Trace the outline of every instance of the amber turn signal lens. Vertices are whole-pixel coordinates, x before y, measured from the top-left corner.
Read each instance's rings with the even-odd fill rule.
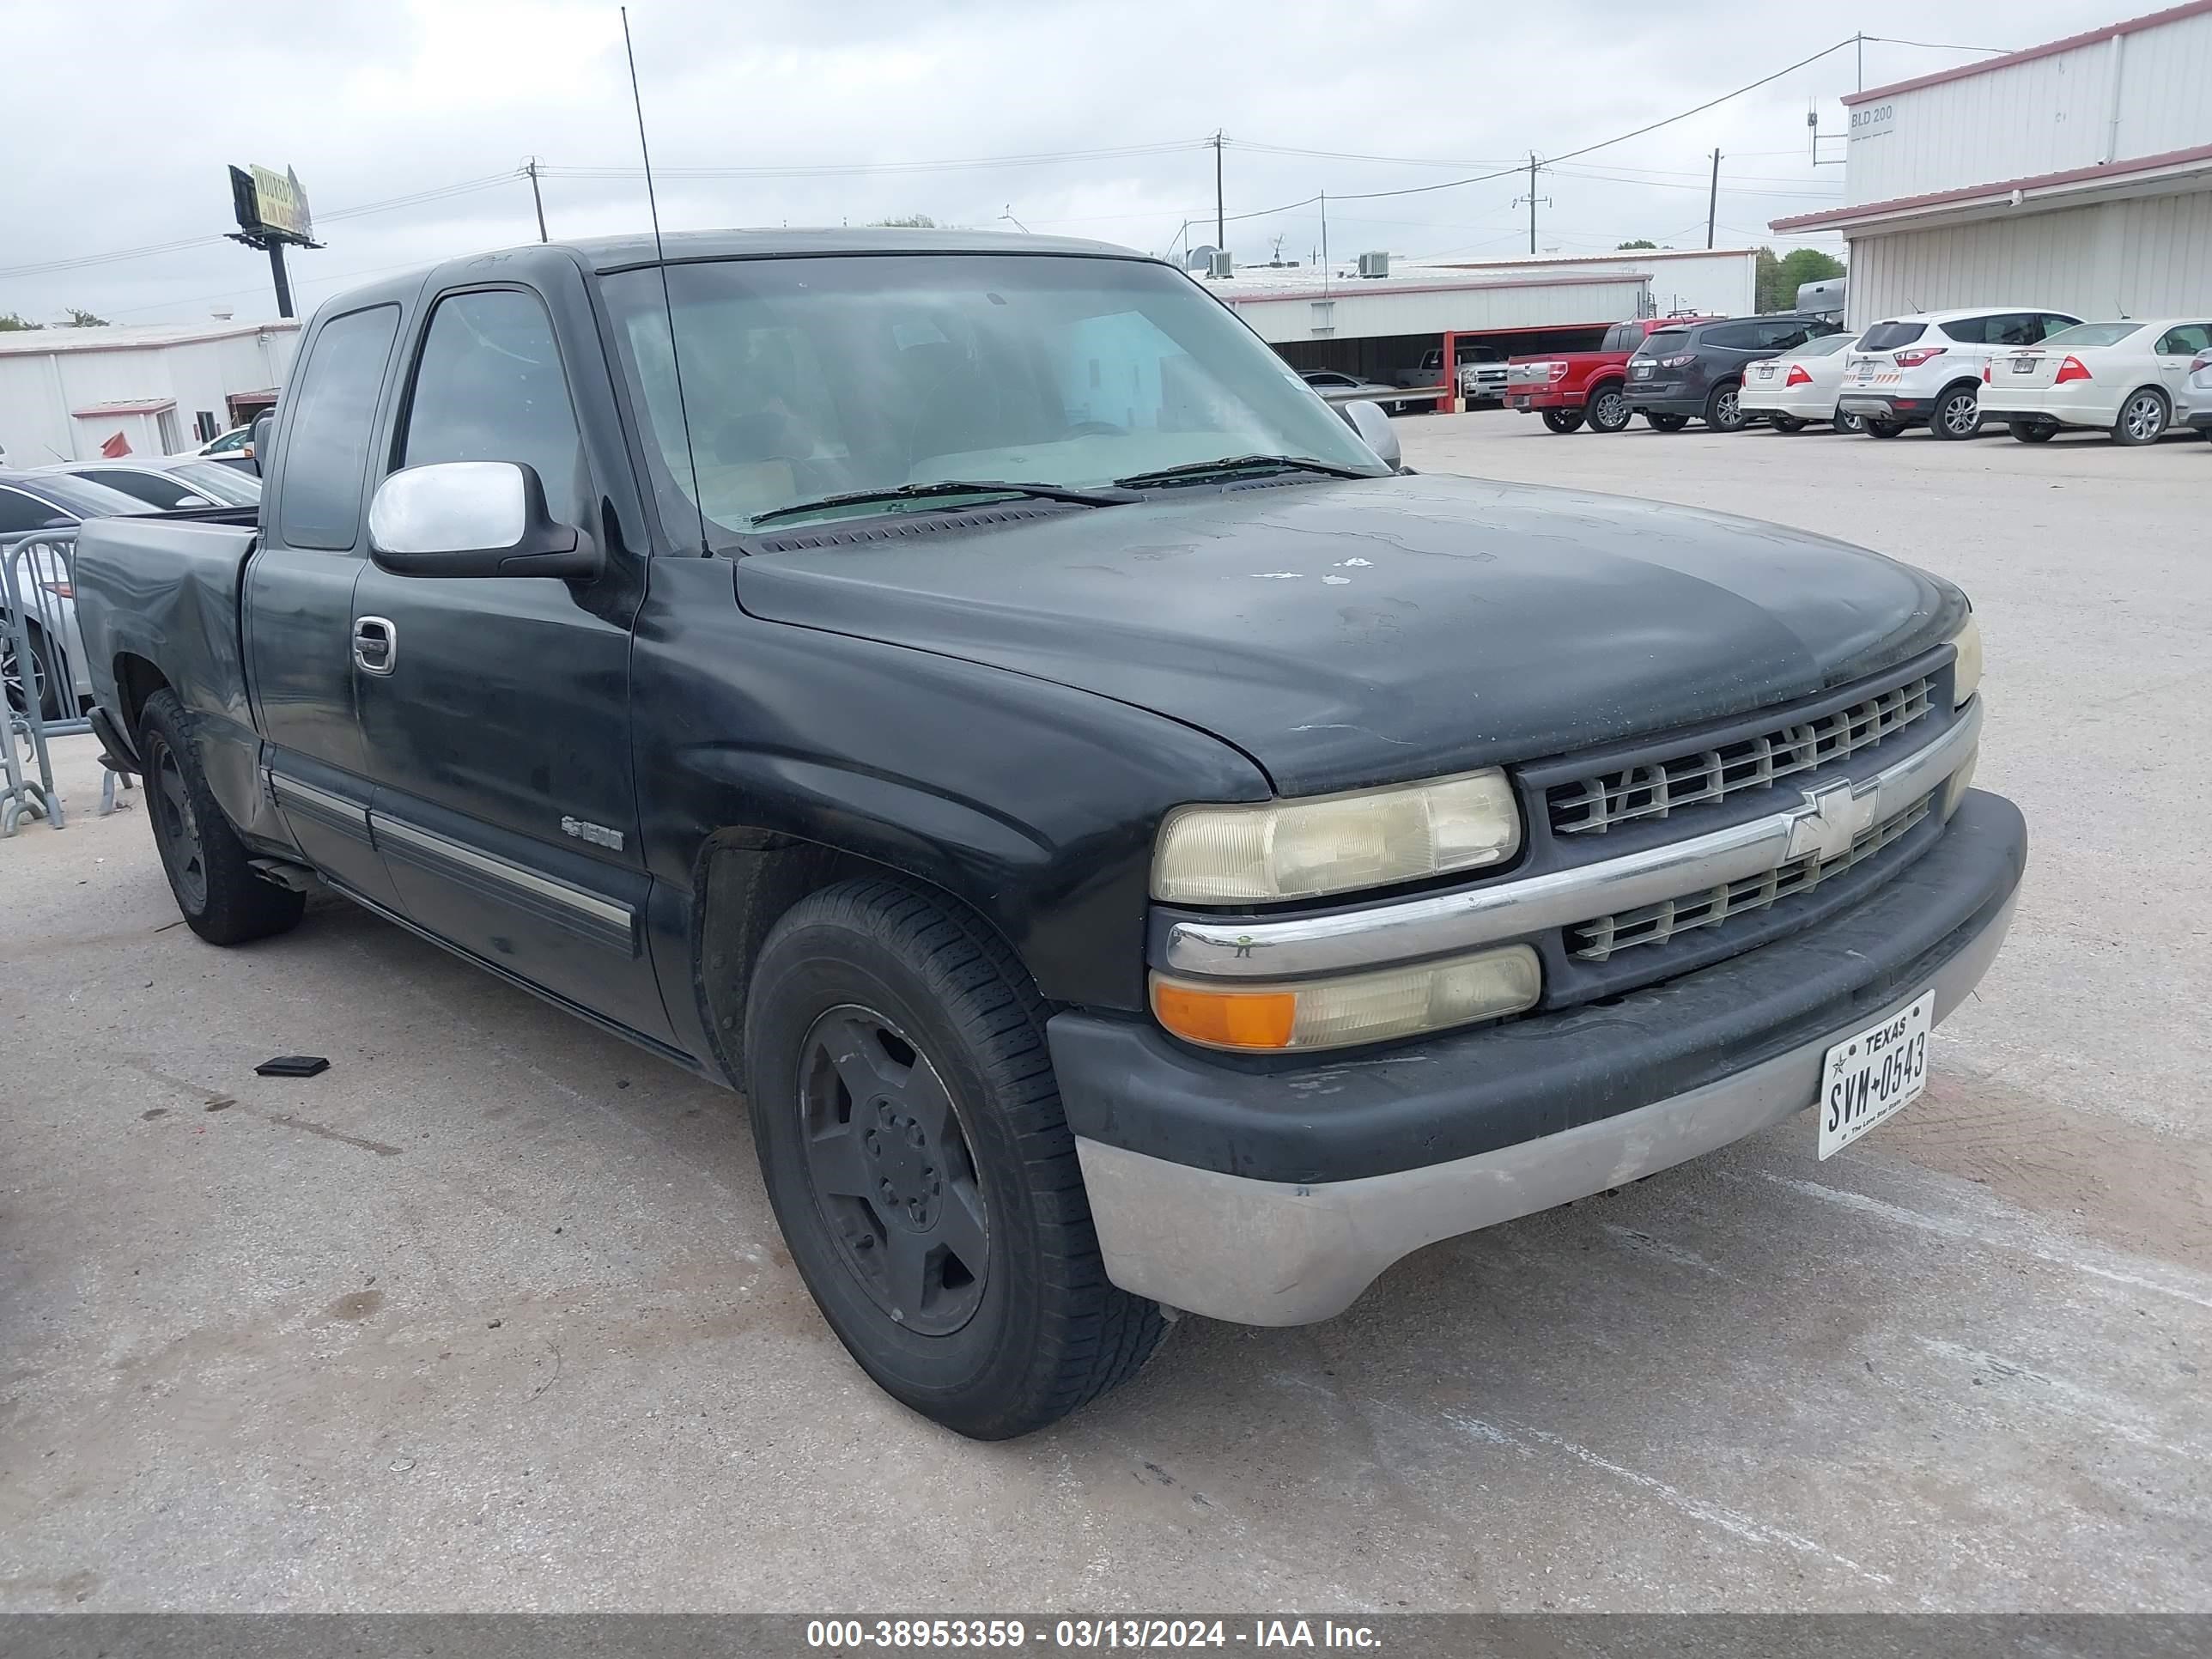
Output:
[[[1152,988],[1154,1012],[1169,1031],[1191,1041],[1214,1047],[1263,1050],[1281,1049],[1289,1047],[1297,1006],[1297,996],[1290,991],[1247,992],[1221,991],[1155,980]]]

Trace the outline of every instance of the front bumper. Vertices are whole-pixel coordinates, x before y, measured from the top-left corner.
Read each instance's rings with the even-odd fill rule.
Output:
[[[2026,857],[2025,824],[2009,801],[1971,791],[1936,844],[1859,905],[1760,948],[1620,999],[1289,1071],[1182,1048],[1148,1024],[1069,1012],[1050,1020],[1050,1046],[1109,1279],[1130,1291],[1212,1317],[1265,1326],[1310,1322],[1340,1313],[1385,1267],[1423,1246],[1640,1178],[1772,1125],[1812,1104],[1826,1048],[1934,988],[1939,1020],[1972,989],[2002,943]]]

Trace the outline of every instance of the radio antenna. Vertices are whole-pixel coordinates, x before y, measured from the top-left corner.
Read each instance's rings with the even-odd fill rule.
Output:
[[[619,8],[641,146],[656,258],[668,331],[672,362],[691,487],[690,491],[697,520],[701,556],[709,556],[707,532],[681,368],[679,351],[641,96],[627,14],[627,6]]]

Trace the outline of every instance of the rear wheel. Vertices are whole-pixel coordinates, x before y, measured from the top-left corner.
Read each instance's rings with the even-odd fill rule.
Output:
[[[1688,417],[1681,414],[1647,411],[1644,417],[1651,428],[1658,431],[1668,433],[1680,432],[1687,426]]]
[[[1588,423],[1594,432],[1615,433],[1625,429],[1632,419],[1632,412],[1619,383],[1608,383],[1599,387],[1589,398],[1587,404]]]
[[[1776,431],[1787,434],[1793,434],[1802,431],[1808,423],[1803,419],[1781,415],[1772,415],[1768,417],[1768,422]]]
[[[1748,422],[1741,406],[1739,384],[1729,382],[1716,387],[1709,398],[1705,412],[1705,419],[1709,428],[1716,431],[1732,432],[1741,429]]]
[[[2123,404],[2112,431],[2114,442],[2129,447],[2154,443],[2163,435],[2170,421],[2170,411],[2163,393],[2154,389],[2142,388],[2131,394]]]
[[[1583,411],[1565,410],[1547,410],[1540,412],[1544,423],[1552,431],[1558,434],[1571,434],[1579,429],[1585,422]]]
[[[1877,439],[1893,439],[1899,435],[1904,428],[1902,423],[1867,419],[1863,419],[1863,429],[1867,434]]]
[[[2050,441],[2056,434],[2057,428],[2056,423],[2042,421],[2014,420],[2008,422],[2008,432],[2015,441],[2025,443],[2041,443]]]
[[[6,708],[10,714],[27,714],[33,708],[46,720],[58,720],[63,713],[63,689],[68,683],[45,632],[26,623],[30,647],[27,654],[18,653],[13,625],[0,614],[0,685],[3,685]]]
[[[173,691],[161,690],[149,700],[140,720],[139,744],[154,837],[179,910],[194,933],[211,944],[232,945],[289,931],[299,923],[306,904],[304,893],[270,883],[252,868],[246,848],[214,799],[191,738],[191,719]]]
[[[775,924],[752,974],[744,1042],[750,1110],[768,1191],[796,1264],[832,1331],[879,1386],[914,1410],[971,1438],[1009,1438],[1045,1426],[1135,1374],[1166,1328],[1159,1307],[1108,1282],[1044,1039],[1045,1007],[1013,953],[982,925],[924,892],[887,879],[842,882],[800,901]]]
[[[1931,434],[1941,440],[1959,441],[1973,438],[1982,427],[1977,385],[1969,381],[1947,388],[1936,402],[1930,421]]]

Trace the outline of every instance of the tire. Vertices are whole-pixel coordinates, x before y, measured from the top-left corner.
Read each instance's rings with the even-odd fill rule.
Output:
[[[2041,443],[2049,441],[2056,435],[2058,429],[2056,423],[2044,421],[2014,420],[2008,422],[2009,434],[2015,441],[2024,443]]]
[[[1554,434],[1566,434],[1577,432],[1584,423],[1584,414],[1580,410],[1547,410],[1540,411],[1544,424]]]
[[[1159,1306],[1108,1281],[1044,1039],[1045,1006],[1011,949],[980,923],[922,891],[889,879],[843,881],[799,901],[773,928],[751,974],[744,1047],[750,1116],[768,1192],[796,1265],[832,1331],[878,1386],[917,1413],[972,1439],[1006,1439],[1042,1428],[1133,1376],[1158,1345],[1167,1326]]]
[[[1978,436],[1982,426],[1977,383],[1961,382],[1947,388],[1937,398],[1929,422],[1930,433],[1939,440],[1958,441]]]
[[[35,698],[39,714],[46,720],[62,718],[64,688],[70,684],[45,632],[26,622],[31,648],[27,660],[19,662],[12,623],[0,612],[0,686],[4,686],[4,702],[9,714],[25,714]]]
[[[1768,416],[1768,422],[1776,431],[1787,434],[1794,434],[1802,431],[1807,424],[1806,421],[1795,417],[1780,415],[1775,415]]]
[[[193,932],[208,943],[229,946],[287,932],[298,925],[305,908],[305,894],[265,880],[252,868],[246,848],[214,798],[191,738],[192,720],[173,693],[165,690],[149,698],[140,720],[138,744],[154,837],[179,908]]]
[[[1748,422],[1748,418],[1741,407],[1739,383],[1731,381],[1716,386],[1709,397],[1704,416],[1706,425],[1714,431],[1734,432],[1742,429]]]
[[[1602,383],[1589,395],[1585,410],[1589,428],[1595,432],[1609,434],[1622,431],[1629,425],[1633,415],[1620,382]]]
[[[1863,418],[1856,413],[1839,410],[1832,417],[1832,428],[1835,432],[1855,434],[1864,431]]]
[[[1899,436],[1904,429],[1903,423],[1873,420],[1862,417],[1862,427],[1866,434],[1877,439],[1893,439]]]
[[[2154,444],[2164,434],[2171,421],[2171,410],[2163,393],[2154,388],[2143,387],[2131,393],[2123,403],[2111,432],[2114,443],[2130,447]]]
[[[1660,432],[1674,433],[1683,430],[1687,425],[1689,417],[1680,414],[1652,411],[1647,411],[1644,417],[1651,428]]]

